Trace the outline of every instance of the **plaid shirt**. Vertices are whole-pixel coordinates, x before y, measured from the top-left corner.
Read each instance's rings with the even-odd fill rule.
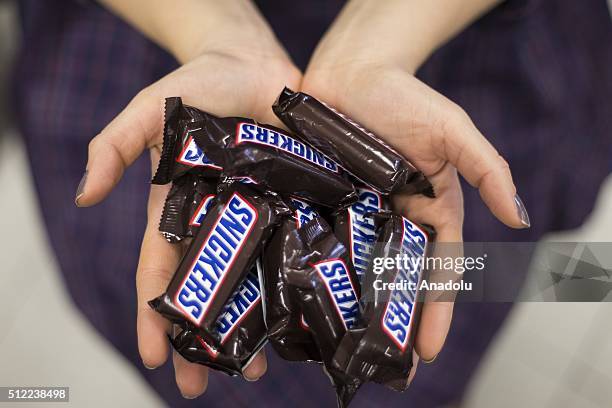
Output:
[[[333,391],[318,366],[285,363],[269,352],[269,373],[253,385],[215,372],[206,395],[194,402],[180,398],[170,364],[155,371],[144,370],[137,352],[134,277],[144,225],[149,173],[147,158],[141,158],[128,171],[108,200],[93,208],[76,210],[73,201],[75,188],[85,167],[88,142],[121,110],[138,91],[176,67],[172,58],[94,2],[23,0],[19,2],[23,28],[22,47],[14,74],[14,110],[28,149],[30,163],[47,231],[72,298],[96,329],[139,369],[155,390],[172,406],[276,406],[334,405]],[[465,239],[478,241],[535,240],[545,232],[576,227],[590,211],[602,179],[611,171],[612,70],[612,32],[606,1],[545,0],[508,3],[493,11],[438,51],[418,73],[425,81],[464,107],[487,137],[510,162],[518,189],[531,215],[532,229],[512,232],[493,219],[473,190],[465,189]],[[471,373],[509,309],[509,305],[458,304],[446,347],[434,365],[420,367],[415,381],[407,393],[398,394],[370,384],[364,386],[351,406],[438,406],[459,400]],[[307,2],[259,1],[263,12],[297,63],[303,67],[317,42],[342,5],[342,1],[316,0]]]

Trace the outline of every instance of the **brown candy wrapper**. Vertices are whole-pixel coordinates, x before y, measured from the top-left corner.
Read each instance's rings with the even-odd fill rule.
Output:
[[[204,113],[196,108],[182,104],[182,99],[178,97],[166,98],[162,152],[157,170],[152,180],[152,184],[166,184],[186,174],[191,173],[206,177],[218,178],[222,169],[209,160],[195,142],[191,134],[194,130],[189,124],[202,119]]]
[[[257,353],[266,344],[266,329],[263,318],[262,301],[260,286],[260,280],[257,271],[254,267],[231,297],[217,321],[216,329],[220,336],[220,345],[216,347],[209,344],[196,332],[188,329],[183,330],[171,340],[174,349],[188,361],[208,366],[214,369],[222,371],[230,375],[241,375],[245,367],[250,363]]]
[[[363,283],[362,308],[362,318],[359,324],[344,336],[333,358],[332,367],[360,383],[372,381],[385,385],[397,391],[405,391],[412,364],[412,351],[420,317],[421,305],[418,301],[419,293],[418,288],[427,271],[423,270],[423,263],[409,261],[407,269],[402,266],[375,272],[372,265],[368,270]],[[402,257],[406,254],[408,258],[417,261],[426,257],[435,238],[435,232],[431,226],[418,225],[401,216],[389,213],[382,213],[377,215],[384,224],[380,233],[380,238],[373,255],[376,258],[391,258]],[[376,290],[389,283],[405,283],[405,287],[391,290]]]
[[[294,138],[285,131],[269,125],[261,124],[251,119],[236,117],[218,118],[212,115],[204,114],[204,119],[190,125],[190,131],[199,147],[217,164],[223,167],[223,174],[229,177],[251,177],[261,188],[286,196],[295,196],[322,205],[333,207],[349,204],[357,198],[353,185],[344,175],[340,167],[332,160],[309,145]]]
[[[196,235],[192,241],[165,293],[150,306],[175,323],[187,324],[186,328],[195,330],[209,344],[218,348],[221,338],[216,329],[216,323],[227,302],[261,253],[266,242],[276,227],[290,212],[289,208],[278,198],[261,193],[242,183],[232,183],[221,191],[209,209]]]
[[[369,186],[384,194],[399,193],[420,193],[434,198],[434,192],[431,184],[421,172],[401,155],[375,135],[344,115],[322,103],[310,95],[285,88],[273,106],[273,110],[280,120],[299,137],[333,159],[348,172]]]
[[[346,208],[342,209],[335,214],[334,221],[334,232],[342,244],[349,250],[350,258],[360,282],[362,281],[371,260],[377,236],[377,229],[374,215],[382,210],[386,210],[388,206],[387,198],[376,191],[367,187],[357,187],[358,200]]]
[[[296,230],[292,239],[296,247],[291,249],[291,258],[287,260],[287,283],[295,293],[296,298],[300,300],[302,312],[315,341],[326,372],[336,388],[339,404],[348,404],[359,382],[332,366],[332,360],[340,343],[346,332],[356,326],[360,318],[359,301],[360,287],[347,250],[337,239],[326,222],[322,218],[317,217]]]
[[[283,358],[290,361],[321,361],[320,355],[311,332],[303,317],[300,299],[296,298],[287,281],[287,269],[295,262],[293,257],[301,255],[302,243],[296,231],[306,223],[318,216],[316,210],[307,203],[298,199],[291,199],[287,203],[293,207],[293,216],[285,219],[273,236],[264,251],[263,259],[264,263],[265,298],[266,310],[265,315],[269,341],[277,353]]]
[[[175,243],[187,238],[195,236],[216,194],[217,186],[217,180],[205,178],[194,174],[187,174],[173,181],[172,186],[167,196],[160,221],[159,230],[168,242]]]

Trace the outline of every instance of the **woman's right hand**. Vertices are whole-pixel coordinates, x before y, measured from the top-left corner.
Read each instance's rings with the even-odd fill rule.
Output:
[[[150,154],[152,173],[157,169],[162,145],[164,97],[181,96],[185,103],[220,116],[247,116],[268,123],[279,124],[271,110],[271,105],[284,86],[298,88],[302,76],[270,34],[241,41],[237,38],[232,44],[214,41],[209,37],[205,46],[197,56],[175,71],[141,91],[115,119],[90,142],[86,172],[77,192],[76,203],[79,207],[91,206],[103,200],[120,180],[124,171],[148,148]],[[147,302],[163,293],[175,271],[182,256],[181,246],[167,243],[157,229],[169,186],[151,185],[147,210],[148,222],[143,239],[136,279],[138,298],[137,332],[139,349],[144,366],[155,369],[166,361],[168,350],[167,334],[171,329],[171,323],[150,308]],[[203,366],[190,363],[174,352],[173,360],[178,387],[186,398],[195,398],[206,390],[209,370]],[[244,377],[254,381],[264,374],[266,367],[266,357],[261,352],[245,370]]]

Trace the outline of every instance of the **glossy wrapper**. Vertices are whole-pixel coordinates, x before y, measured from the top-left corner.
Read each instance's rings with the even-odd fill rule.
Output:
[[[293,91],[285,88],[274,105],[273,110],[280,120],[299,137],[333,159],[348,172],[369,186],[384,194],[399,193],[421,193],[430,197],[434,196],[433,187],[422,173],[401,155],[372,133],[353,121],[307,94]]]
[[[225,175],[231,177],[250,177],[262,188],[279,194],[296,196],[318,204],[333,207],[345,205],[357,199],[353,184],[343,176],[343,172],[336,163],[310,146],[286,134],[287,132],[269,125],[260,124],[251,119],[236,117],[219,118],[205,114],[205,119],[189,125],[195,129],[191,132],[197,144],[213,162],[223,167]]]
[[[376,232],[377,228],[374,214],[379,212],[388,208],[388,203],[386,198],[376,191],[367,187],[357,187],[358,200],[349,206],[337,212],[334,217],[334,232],[342,244],[349,250],[350,258],[360,282],[361,283],[371,260],[377,236]]]
[[[409,262],[407,267],[385,269],[380,273],[375,273],[371,266],[363,281],[362,310],[362,319],[359,325],[345,335],[333,358],[333,368],[362,383],[372,381],[385,385],[397,391],[404,391],[408,385],[408,379],[412,365],[412,353],[420,316],[421,303],[417,301],[419,294],[418,287],[425,274],[422,263]],[[405,254],[411,259],[417,260],[427,256],[431,244],[435,238],[435,233],[432,227],[416,224],[401,216],[389,213],[382,213],[378,215],[384,223],[373,257],[394,258]],[[374,290],[375,281],[379,281],[378,287],[383,284],[405,282],[406,286],[391,290]]]
[[[214,346],[219,346],[220,337],[215,328],[217,320],[231,296],[242,281],[262,251],[267,240],[282,219],[290,214],[289,208],[276,197],[261,193],[242,183],[233,183],[223,188],[214,200],[171,281],[165,293],[152,304],[155,309],[175,323],[188,323],[186,327],[196,329],[206,342]]]
[[[287,282],[287,271],[295,256],[302,256],[302,243],[296,230],[319,215],[314,208],[302,200],[292,199],[287,203],[293,207],[293,216],[285,219],[277,230],[264,250],[264,269],[265,318],[268,331],[268,338],[275,351],[283,358],[290,361],[320,361],[321,359],[313,337],[303,317],[300,300],[296,297]]]
[[[266,329],[263,317],[262,297],[260,287],[260,281],[256,268],[253,268],[232,296],[216,323],[216,329],[220,336],[220,345],[216,347],[209,344],[196,332],[188,329],[183,330],[171,340],[174,349],[188,361],[205,365],[214,369],[222,371],[230,375],[241,375],[245,367],[250,363],[257,353],[266,344]]]
[[[166,184],[186,174],[191,173],[206,177],[219,177],[222,168],[212,163],[195,143],[191,134],[194,129],[188,125],[203,118],[203,112],[190,106],[183,105],[180,97],[165,98],[165,113],[162,150],[159,165],[152,180],[152,184]]]
[[[187,238],[195,236],[213,199],[216,195],[217,183],[217,179],[204,178],[198,175],[192,174],[187,174],[173,181],[172,186],[166,198],[159,226],[159,230],[168,242],[175,243]]]
[[[301,303],[302,312],[315,341],[326,372],[330,378],[336,390],[339,405],[346,406],[360,383],[353,378],[347,376],[341,371],[332,366],[332,359],[345,333],[356,325],[360,317],[359,305],[360,287],[350,261],[348,251],[337,239],[329,226],[320,216],[295,231],[296,248],[294,253],[287,264],[287,282]],[[302,245],[298,250],[297,245]]]

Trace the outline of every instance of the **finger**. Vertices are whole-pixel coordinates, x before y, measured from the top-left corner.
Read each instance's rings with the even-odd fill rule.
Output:
[[[166,335],[170,329],[170,323],[150,307],[147,302],[162,294],[165,290],[179,263],[181,256],[180,246],[170,244],[163,239],[157,228],[164,201],[170,186],[164,186],[152,185],[150,192],[148,210],[148,224],[144,235],[136,277],[138,304],[137,327],[139,349],[144,365],[151,369],[163,364],[167,357],[168,347]],[[152,154],[152,161],[155,167],[159,159],[159,153],[155,151]]]
[[[435,359],[443,347],[449,332],[452,320],[456,291],[428,290],[425,295],[422,305],[421,318],[416,337],[415,348],[420,358],[426,361]],[[462,255],[462,248],[461,243],[453,240],[461,232],[456,230],[454,226],[443,226],[437,230],[437,240],[433,254],[434,259],[446,259],[450,257],[455,258]],[[428,283],[445,283],[449,281],[455,282],[459,280],[461,276],[450,270],[431,270],[428,277]]]
[[[175,351],[173,353],[173,361],[175,372],[175,377],[177,385],[184,398],[191,399],[196,398],[204,393],[208,384],[208,370],[206,367],[196,363],[192,363],[186,360]]]
[[[164,363],[167,357],[168,347],[166,335],[169,331],[170,323],[148,305],[148,301],[152,300],[163,293],[173,275],[180,260],[180,248],[165,241],[157,229],[157,222],[152,220],[160,218],[153,215],[145,231],[136,278],[136,283],[138,295],[138,314],[137,319],[138,341],[139,350],[145,366],[152,368],[158,367]],[[158,204],[154,204],[154,202],[162,203],[168,190],[168,186],[152,186],[149,200],[153,208],[150,213],[161,214],[161,209],[157,209]]]
[[[442,139],[441,157],[451,162],[471,185],[479,189],[480,196],[493,214],[508,226],[516,228],[525,228],[531,225],[525,208],[517,193],[508,163],[478,130],[468,116],[462,112],[448,120]]]
[[[421,196],[412,196],[400,195],[393,197],[394,208],[416,223],[435,225],[437,235],[432,256],[436,259],[445,259],[449,257],[459,257],[463,255],[462,239],[463,203],[460,185],[454,168],[447,164],[430,181],[439,187],[439,198],[433,201]],[[443,346],[451,325],[455,294],[454,291],[432,291],[427,292],[422,307],[421,318],[416,338],[415,348],[419,356],[424,360],[431,360],[439,353]],[[430,270],[427,282],[440,283],[459,280],[460,276],[451,270]]]
[[[267,370],[267,360],[263,348],[253,359],[249,364],[243,371],[243,375],[246,380],[251,381],[256,381],[264,375]]]
[[[452,302],[425,302],[423,306],[420,323],[416,338],[415,349],[418,354],[423,360],[428,361],[435,359],[442,349],[448,334],[451,325],[454,303]]]
[[[95,137],[91,140],[88,150],[88,161],[84,178],[79,186],[75,200],[76,204],[84,207],[93,205],[103,200],[120,180],[126,168],[134,162],[141,154],[145,148],[161,142],[163,99],[156,97],[154,87],[150,87],[138,94],[116,118]]]

